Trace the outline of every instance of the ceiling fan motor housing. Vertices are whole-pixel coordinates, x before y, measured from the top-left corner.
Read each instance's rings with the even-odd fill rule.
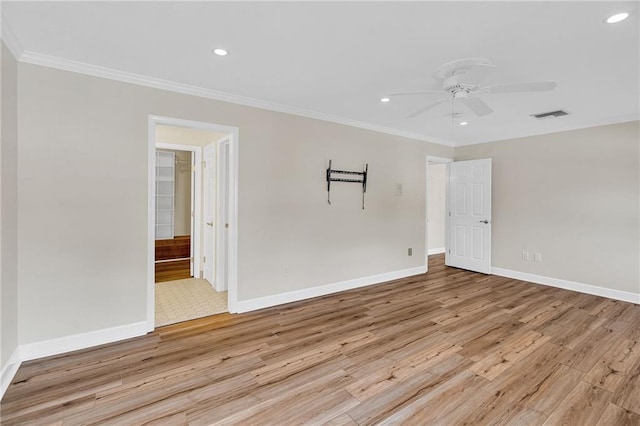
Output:
[[[467,96],[478,87],[474,84],[467,84],[460,82],[460,75],[454,75],[449,77],[444,81],[443,86],[443,91],[447,92],[452,94],[454,98],[460,98],[469,97]]]

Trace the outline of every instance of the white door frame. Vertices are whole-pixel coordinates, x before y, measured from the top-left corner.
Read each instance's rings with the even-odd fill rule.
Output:
[[[215,276],[216,288],[219,292],[228,290],[227,283],[229,279],[229,272],[224,265],[220,267],[217,266],[223,264],[223,260],[228,254],[228,247],[225,251],[225,230],[228,222],[224,221],[223,211],[227,210],[227,216],[229,216],[229,203],[233,195],[228,190],[228,198],[224,198],[225,189],[223,183],[229,180],[231,160],[230,156],[231,140],[232,136],[228,135],[215,142],[216,176],[216,201],[215,206],[217,214],[216,217],[216,239],[215,243],[216,263]],[[229,158],[225,158],[223,151],[227,144],[229,147]],[[227,280],[225,280],[225,271],[227,276]]]
[[[238,165],[239,143],[239,129],[235,127],[217,124],[153,115],[148,115],[148,146],[147,155],[148,179],[147,202],[148,211],[147,216],[148,223],[147,236],[147,331],[153,331],[155,327],[155,271],[154,267],[155,253],[155,160],[156,138],[156,125],[166,125],[211,131],[231,134],[229,146],[229,203],[229,241],[227,265],[228,271],[228,304],[229,312],[233,313],[237,312],[238,242]]]
[[[429,200],[428,187],[428,177],[429,163],[447,164],[452,162],[453,158],[430,156],[426,156],[425,169],[425,256],[425,261],[426,265],[425,270],[428,271],[428,252],[429,248],[428,231],[428,204]],[[449,240],[448,241],[449,227],[449,222],[448,213],[445,216],[445,257],[448,250]],[[448,210],[449,190],[448,177],[445,184],[445,204]],[[447,167],[447,177],[448,175],[448,165]]]
[[[202,196],[201,192],[202,172],[201,161],[202,163],[202,148],[198,146],[185,145],[170,143],[156,143],[156,148],[191,152],[193,156],[192,163],[195,173],[191,175],[192,206],[191,229],[191,246],[190,255],[193,260],[191,263],[191,272],[194,277],[199,277],[198,273],[202,270],[200,250],[200,242],[202,237],[201,230],[202,219],[201,214]]]

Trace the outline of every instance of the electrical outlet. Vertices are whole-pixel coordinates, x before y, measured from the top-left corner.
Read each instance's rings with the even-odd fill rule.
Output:
[[[412,256],[412,248],[408,248],[408,256]]]
[[[530,253],[527,251],[523,251],[522,254],[522,260],[525,261],[529,261],[530,259]]]
[[[534,261],[537,262],[542,262],[542,257],[541,253],[537,252],[535,252],[534,255]]]

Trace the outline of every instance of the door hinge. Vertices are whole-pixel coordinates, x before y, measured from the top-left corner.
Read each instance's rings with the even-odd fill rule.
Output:
[[[450,212],[449,210],[448,215],[451,216],[451,211]]]
[[[206,256],[203,256],[203,263],[206,263]]]
[[[190,262],[193,263],[194,262],[194,258],[192,257],[190,257]]]

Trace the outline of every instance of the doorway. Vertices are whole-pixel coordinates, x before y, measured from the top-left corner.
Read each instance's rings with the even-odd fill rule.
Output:
[[[198,262],[200,231],[199,233],[200,178],[194,165],[200,161],[201,153],[199,147],[162,143],[156,143],[155,230],[155,274],[154,279],[156,283],[190,278],[195,277],[200,269]]]
[[[447,242],[446,209],[447,211],[447,165],[453,159],[427,156],[426,163],[426,231],[425,244],[427,255],[425,262],[428,268],[430,255],[432,257],[444,254],[446,250]]]
[[[235,312],[237,296],[237,162],[238,128],[166,117],[149,116],[149,230],[147,312],[148,329],[174,322],[178,322],[220,312],[222,305],[224,311]],[[185,277],[173,275],[171,280],[156,284],[156,272],[159,264],[174,262],[177,268],[179,261],[189,265],[188,269],[183,267],[181,272]],[[184,190],[186,176],[190,176],[189,209],[184,208],[185,196],[178,191],[168,194],[158,195],[160,185],[167,192],[172,185],[176,191],[180,185]],[[170,242],[183,248],[173,248],[173,259],[158,259],[156,246]],[[158,151],[165,157],[173,158],[174,170],[160,169]],[[224,157],[216,156],[219,141],[226,141],[228,148]],[[217,232],[216,222],[224,218],[226,226],[226,232]],[[221,184],[216,173],[221,166],[226,171],[225,178]],[[157,178],[159,173],[171,177],[160,183]],[[175,321],[167,322],[167,311],[173,312]],[[223,290],[224,304],[218,303]],[[188,308],[172,310],[173,305]],[[218,270],[228,271],[219,277]],[[164,158],[163,166],[172,162]],[[184,236],[187,227],[192,231]],[[218,197],[218,192],[224,194],[224,198]],[[212,151],[214,155],[206,156]]]

